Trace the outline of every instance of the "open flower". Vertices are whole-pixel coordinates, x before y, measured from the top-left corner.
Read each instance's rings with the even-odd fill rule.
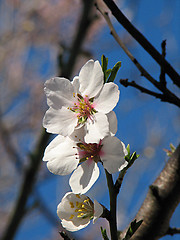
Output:
[[[47,147],[44,154],[43,160],[47,162],[47,166],[50,171],[55,174],[61,175],[65,175],[69,174],[74,170],[73,174],[70,178],[69,183],[73,192],[76,193],[83,193],[87,192],[99,177],[99,171],[98,162],[102,163],[105,169],[111,174],[119,171],[123,169],[127,164],[124,158],[127,153],[124,143],[114,136],[109,135],[95,143],[93,141],[90,143],[86,143],[83,137],[83,128],[81,131],[77,131],[78,135],[71,135],[71,137],[64,137],[60,135],[56,136],[52,141]]]
[[[88,141],[92,131],[96,131],[96,135],[99,139],[109,134],[109,124],[108,119],[106,114],[110,112],[116,105],[118,101],[119,97],[119,93],[118,86],[113,83],[108,83],[104,84],[103,72],[101,67],[98,61],[89,60],[80,70],[79,76],[74,77],[73,81],[71,83],[68,79],[56,77],[46,81],[45,86],[45,91],[47,98],[47,103],[50,107],[47,111],[44,118],[43,122],[43,126],[47,129],[48,132],[65,136],[70,136],[74,130],[86,125],[86,141]]]
[[[95,200],[93,204],[90,198],[84,195],[77,194],[71,193],[73,192],[69,192],[65,194],[65,195],[62,199],[57,208],[57,213],[58,217],[62,220],[62,226],[68,230],[69,231],[77,231],[85,227],[89,224],[91,219],[93,219],[93,223],[102,215],[103,211],[103,207]]]

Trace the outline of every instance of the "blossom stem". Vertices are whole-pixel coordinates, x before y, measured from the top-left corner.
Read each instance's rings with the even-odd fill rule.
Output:
[[[118,240],[117,230],[116,213],[116,203],[117,195],[115,193],[115,189],[113,181],[112,175],[108,173],[109,172],[105,169],[106,176],[108,188],[109,189],[110,205],[110,212],[111,218],[110,216],[109,222],[110,228],[111,240]]]

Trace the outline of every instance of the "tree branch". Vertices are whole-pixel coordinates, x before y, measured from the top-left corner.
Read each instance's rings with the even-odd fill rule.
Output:
[[[141,74],[141,76],[143,76],[150,82],[159,90],[164,94],[155,93],[136,84],[134,81],[130,82],[123,80],[120,81],[125,87],[130,86],[132,86],[138,89],[143,92],[161,99],[161,101],[168,102],[180,107],[180,99],[168,89],[166,88],[164,70],[163,66],[161,69],[162,74],[161,75],[161,81],[159,82],[152,77],[147,71],[138,61],[127,48],[118,35],[115,30],[109,17],[108,13],[103,11],[97,3],[96,2],[96,7],[102,15],[106,21],[110,29],[111,33],[116,41],[135,65],[137,67]],[[165,57],[165,47],[164,42],[162,45],[163,57]]]
[[[112,175],[108,173],[109,172],[105,169],[106,176],[108,188],[109,190],[110,206],[110,218],[108,219],[110,227],[111,239],[112,240],[118,240],[117,227],[116,217],[116,213],[117,207],[116,209],[117,202],[116,204],[117,198],[117,194],[115,194],[115,190],[113,180]]]
[[[180,201],[180,193],[179,189],[180,183],[180,144],[175,151],[169,159],[164,168],[153,184],[151,185],[145,200],[144,201],[135,218],[138,221],[143,219],[143,222],[135,234],[130,238],[133,240],[156,240],[167,234],[169,227],[169,223],[172,216],[174,212]],[[121,236],[122,237],[125,235],[126,229]]]
[[[141,76],[143,76],[147,79],[155,86],[160,90],[159,88],[160,88],[159,84],[145,69],[132,54],[125,45],[120,38],[114,28],[107,12],[104,12],[96,2],[96,6],[99,11],[102,15],[106,21],[108,25],[112,35],[116,41],[123,50],[135,65],[137,67],[141,74]]]
[[[180,234],[180,228],[173,228],[169,227],[165,235],[171,235],[172,236],[176,234]]]
[[[162,56],[149,41],[145,38],[143,34],[138,31],[134,26],[126,17],[120,10],[114,2],[113,0],[103,0],[111,11],[113,15],[117,20],[131,35],[152,57],[160,66],[164,66],[165,71],[169,76],[172,79],[173,83],[180,87],[180,76],[175,70]]]
[[[166,83],[165,72],[165,68],[163,62],[161,66],[160,81],[161,85],[166,87]],[[166,40],[164,40],[164,42],[163,40],[161,44],[162,54],[162,58],[166,59],[165,58],[166,54]]]
[[[165,88],[165,93],[162,94],[154,92],[139,85],[134,81],[129,82],[128,79],[121,79],[120,82],[124,87],[126,87],[130,86],[135,88],[142,92],[155,97],[159,99],[164,102],[168,102],[177,106],[180,107],[180,99],[169,91],[167,92],[169,93],[166,93],[166,89]]]

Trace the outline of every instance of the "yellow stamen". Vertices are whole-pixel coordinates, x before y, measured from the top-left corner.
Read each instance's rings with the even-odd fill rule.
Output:
[[[82,212],[83,210],[84,209],[79,209],[78,212]]]
[[[69,219],[73,219],[74,215],[72,213],[70,217],[69,218]]]
[[[74,206],[73,202],[69,202],[72,209],[73,207],[74,209]]]
[[[81,217],[85,214],[83,213],[78,213],[78,216],[76,217]]]

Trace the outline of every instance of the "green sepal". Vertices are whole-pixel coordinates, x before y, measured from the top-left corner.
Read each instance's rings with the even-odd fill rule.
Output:
[[[110,76],[106,82],[114,82],[116,76],[118,71],[119,70],[121,66],[121,62],[117,62],[111,71],[111,75]]]
[[[137,152],[136,151],[131,154],[130,153],[130,145],[128,144],[126,149],[127,149],[128,154],[125,156],[125,160],[129,163],[128,164],[126,168],[127,170],[130,166],[131,168],[131,166],[134,162],[140,155],[135,153]]]
[[[170,144],[170,148],[172,153],[174,153],[176,149],[174,145],[171,143]]]
[[[130,156],[130,145],[128,144],[126,148],[126,149],[128,153],[125,157],[125,159],[128,163],[129,162]]]
[[[108,235],[107,237],[106,229],[104,229],[101,227],[100,226],[102,236],[104,240],[109,240]]]
[[[126,237],[121,240],[129,240],[131,237],[136,231],[140,226],[142,224],[143,220],[141,220],[137,222],[136,219],[135,220],[131,222],[129,229],[128,228],[126,235],[124,236]]]
[[[107,69],[104,74],[105,74],[105,79],[109,79],[108,78],[111,73],[112,69]]]
[[[106,58],[103,54],[101,57],[101,66],[104,74],[105,75],[107,68],[108,62],[108,58]],[[106,81],[105,77],[104,75],[104,81],[105,79]]]

